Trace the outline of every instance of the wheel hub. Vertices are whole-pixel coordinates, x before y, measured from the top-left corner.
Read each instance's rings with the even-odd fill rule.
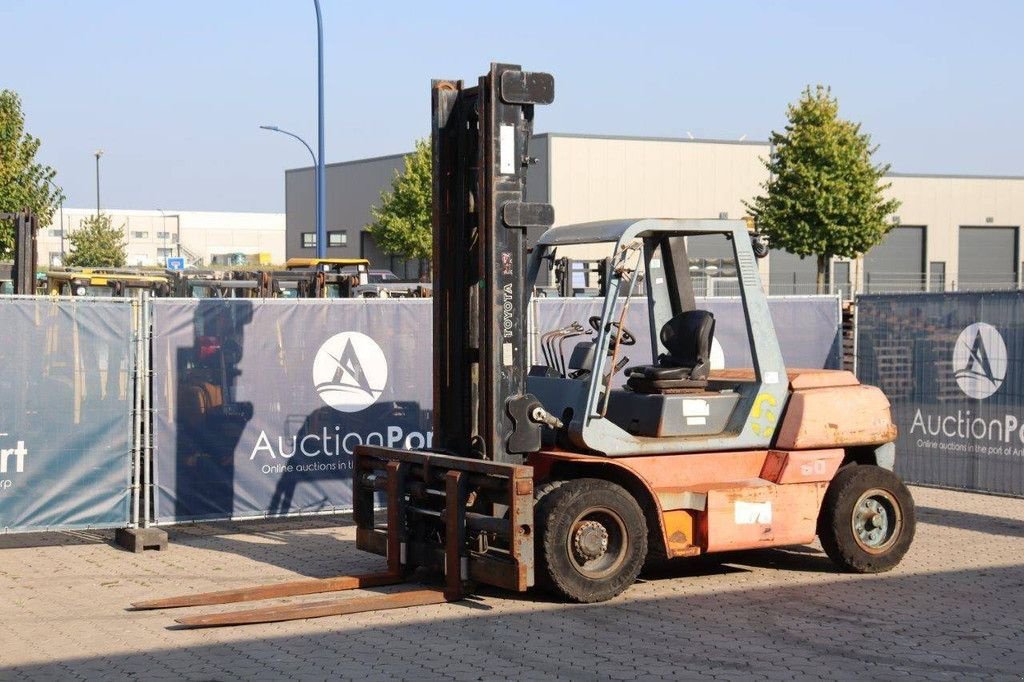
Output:
[[[879,495],[871,496],[865,495],[855,509],[854,520],[854,530],[860,543],[867,549],[876,550],[887,544],[893,537],[893,525],[894,520],[891,516],[890,500]]]
[[[574,551],[580,560],[585,562],[594,560],[603,556],[608,548],[609,535],[607,530],[600,522],[589,520],[579,524],[573,538]]]

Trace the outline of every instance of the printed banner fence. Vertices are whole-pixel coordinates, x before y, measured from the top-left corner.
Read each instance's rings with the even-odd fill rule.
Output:
[[[897,446],[897,471],[909,482],[1024,496],[1024,294],[1017,292],[892,295],[866,295],[857,298],[857,367],[861,381],[879,386],[890,399],[899,431]]]
[[[411,448],[429,447],[432,402],[431,305],[429,300],[250,301],[244,299],[164,300],[154,300],[152,353],[155,450],[155,520],[159,522],[343,510],[351,508],[351,453],[359,443]]]
[[[190,520],[350,510],[352,451],[360,443],[413,448],[431,446],[432,372],[432,309],[430,300],[251,301],[236,299],[154,300],[152,354],[155,449],[155,520],[160,523]],[[828,366],[838,364],[839,308],[835,297],[772,300],[773,315],[793,346],[803,344],[802,366]],[[591,302],[578,299],[536,300],[533,315],[541,331],[577,318],[585,323]],[[747,344],[738,300],[707,300],[719,317],[720,341],[727,350]],[[647,330],[635,328],[639,348],[647,337]]]
[[[0,525],[4,531],[50,530],[125,527],[131,522],[132,449],[135,354],[133,335],[133,302],[121,300],[57,299],[37,297],[0,297],[0,324],[4,337],[0,350]]]
[[[351,452],[359,442],[415,448],[431,445],[431,301],[275,301],[163,299],[152,301],[152,407],[154,431],[154,519],[160,522],[345,510],[351,505]],[[133,301],[0,297],[0,324],[6,332],[0,376],[0,528],[10,531],[118,527],[132,524],[133,437],[145,412],[133,417],[137,356],[133,322],[139,309]],[[900,430],[896,468],[908,481],[1024,496],[1024,296],[1015,292],[862,296],[858,301],[858,366],[862,381],[879,385],[890,398]],[[769,300],[787,366],[838,367],[841,361],[840,312],[835,297],[782,297]],[[711,298],[697,304],[715,313],[718,351],[725,367],[750,365],[739,299]],[[539,333],[597,314],[599,302],[580,299],[538,299],[531,307],[535,361]],[[648,362],[642,299],[637,299],[628,324],[639,339],[629,350],[630,364]]]

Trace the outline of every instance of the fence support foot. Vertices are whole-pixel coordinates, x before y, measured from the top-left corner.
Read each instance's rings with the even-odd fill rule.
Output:
[[[140,553],[147,549],[162,551],[168,549],[168,537],[166,531],[158,528],[118,528],[115,534],[115,540],[117,545],[131,552]]]

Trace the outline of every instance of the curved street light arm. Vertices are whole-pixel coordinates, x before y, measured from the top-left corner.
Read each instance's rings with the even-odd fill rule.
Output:
[[[302,138],[298,135],[294,133],[276,126],[264,125],[259,125],[261,129],[280,133],[291,137],[299,141],[307,150],[309,152],[315,168],[317,165],[317,157],[310,145]]]

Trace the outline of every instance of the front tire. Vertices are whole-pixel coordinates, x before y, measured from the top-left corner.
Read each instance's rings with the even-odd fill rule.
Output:
[[[872,465],[849,465],[839,470],[828,487],[819,516],[818,535],[826,554],[837,564],[846,570],[859,573],[877,573],[890,570],[899,563],[911,545],[916,527],[914,503],[910,492],[899,478],[888,470]]]
[[[600,479],[579,479],[549,483],[537,489],[536,520],[538,543],[536,553],[539,584],[565,599],[582,603],[605,601],[619,594],[634,582],[642,567],[647,553],[647,528],[643,511],[630,493],[620,486]]]

